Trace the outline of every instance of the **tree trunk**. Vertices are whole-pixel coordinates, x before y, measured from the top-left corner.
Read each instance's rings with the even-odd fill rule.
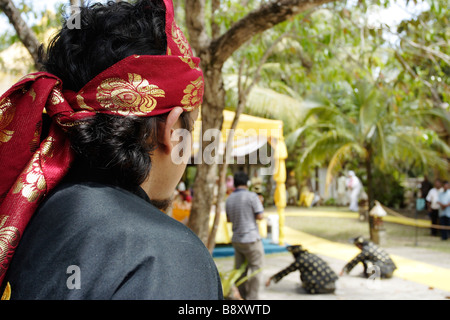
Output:
[[[316,165],[314,169],[315,173],[315,189],[314,191],[318,194],[320,194],[319,185],[319,167],[317,166]]]
[[[215,214],[212,228],[209,233],[207,246],[208,250],[212,253],[216,244],[215,240],[222,212],[221,211],[221,203],[225,197],[226,189],[226,174],[228,167],[229,162],[231,159],[227,156],[229,151],[231,156],[233,146],[234,130],[236,129],[239,119],[241,113],[245,105],[246,99],[248,92],[243,93],[241,82],[242,72],[243,66],[245,62],[244,58],[240,66],[238,77],[238,95],[239,97],[234,118],[232,122],[225,146],[224,153],[222,157],[222,164],[219,164],[218,186],[218,190],[216,202],[215,207]]]
[[[374,235],[375,229],[375,219],[374,217],[370,215],[370,211],[374,205],[373,181],[372,174],[372,150],[371,146],[367,146],[369,147],[366,147],[367,153],[366,160],[365,158],[365,163],[367,178],[367,186],[368,204],[369,218],[368,216],[369,227],[369,231],[370,237],[372,242],[378,243],[378,237]]]
[[[26,48],[30,54],[34,62],[35,68],[40,71],[41,65],[39,62],[38,55],[40,44],[36,37],[34,33],[28,26],[22,18],[18,9],[13,4],[12,0],[0,0],[0,8],[7,16],[10,22],[13,26],[20,40]]]
[[[213,200],[213,193],[216,175],[216,165],[209,164],[202,160],[197,166],[197,172],[195,181],[193,187],[193,200],[190,214],[187,226],[193,230],[205,244],[207,244],[209,229],[209,215]],[[214,149],[218,151],[218,147],[219,141],[202,141],[203,134],[206,130],[214,128],[221,130],[223,121],[223,111],[225,103],[225,91],[222,83],[221,70],[208,65],[201,65],[204,73],[210,76],[205,76],[205,93],[201,112],[202,120],[202,127],[200,140],[201,142],[200,155],[203,159],[205,149],[213,143]],[[206,60],[202,59],[202,64]]]
[[[374,205],[374,198],[373,185],[372,168],[372,164],[373,152],[371,147],[367,147],[369,148],[366,148],[367,152],[367,156],[365,162],[367,178],[367,187],[368,193],[367,191],[368,197],[368,207],[369,211]]]
[[[208,238],[207,247],[211,254],[214,249],[216,244],[216,240],[215,240],[220,222],[221,214],[222,214],[221,209],[221,203],[225,197],[226,189],[226,174],[228,166],[226,162],[219,165],[218,191],[215,206],[215,214],[213,222],[212,228],[209,233]]]
[[[185,0],[186,20],[190,43],[196,55],[202,59],[201,64],[205,80],[205,91],[201,114],[202,118],[202,133],[209,129],[222,129],[223,117],[223,111],[225,107],[225,92],[222,79],[222,67],[225,62],[233,53],[254,36],[309,9],[335,0],[280,0],[267,2],[258,9],[250,13],[235,23],[232,27],[219,37],[212,39],[207,34],[205,24],[205,0]],[[197,173],[193,188],[193,200],[190,217],[187,225],[198,235],[203,242],[207,245],[209,226],[209,215],[213,200],[213,192],[216,174],[216,166],[208,164],[203,161],[197,167]],[[202,141],[201,153],[211,143],[219,143],[215,142]]]
[[[203,102],[201,110],[202,124],[200,140],[201,144],[200,153],[200,159],[202,159],[197,165],[197,171],[195,181],[193,187],[193,198],[190,216],[187,225],[192,231],[198,235],[205,245],[207,245],[209,230],[209,217],[210,211],[213,201],[213,196],[216,174],[216,165],[212,165],[204,162],[203,158],[204,150],[213,142],[217,148],[219,141],[203,141],[203,135],[206,130],[214,128],[221,130],[223,121],[223,111],[225,104],[225,92],[222,80],[222,68],[223,64],[219,64],[212,62],[212,56],[210,48],[210,39],[206,33],[204,13],[205,7],[205,0],[185,0],[186,22],[190,37],[190,43],[194,51],[201,59],[201,67],[204,73],[205,88]]]
[[[244,65],[247,63],[245,57],[241,62],[238,75],[238,103],[236,108],[235,115],[230,128],[230,132],[226,142],[223,158],[223,164],[219,165],[219,184],[215,210],[215,215],[212,229],[209,235],[207,246],[211,253],[215,246],[215,238],[216,236],[221,214],[221,207],[220,205],[225,196],[226,190],[226,175],[228,164],[232,159],[227,158],[229,149],[231,154],[233,146],[234,133],[237,127],[239,120],[239,118],[242,113],[247,101],[247,99],[252,89],[258,82],[260,77],[261,69],[276,46],[285,36],[289,34],[289,30],[280,36],[277,40],[272,43],[259,62],[257,69],[252,77],[251,83],[245,89],[245,85],[241,81],[243,74]],[[246,74],[247,79],[250,74]]]

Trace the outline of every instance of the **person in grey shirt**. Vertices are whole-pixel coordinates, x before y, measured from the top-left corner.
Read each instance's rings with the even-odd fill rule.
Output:
[[[263,219],[264,208],[257,194],[248,190],[248,176],[243,172],[239,172],[234,175],[234,184],[236,189],[230,194],[226,201],[226,208],[227,220],[232,223],[232,232],[233,230],[232,242],[235,252],[235,269],[239,269],[243,263],[247,262],[247,267],[241,278],[245,277],[250,269],[252,273],[262,268],[264,261],[264,251],[256,220]],[[261,279],[261,274],[257,273],[238,287],[239,292],[242,298],[248,300],[258,300],[259,294]]]

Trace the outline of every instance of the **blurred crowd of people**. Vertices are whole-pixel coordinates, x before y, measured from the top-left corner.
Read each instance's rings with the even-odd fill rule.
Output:
[[[354,171],[350,170],[345,174],[340,172],[336,180],[336,205],[343,206],[349,206],[349,210],[355,212],[359,212],[359,203],[361,199],[366,199],[367,197],[364,190],[363,185],[359,177],[355,173]],[[311,207],[319,203],[321,199],[320,195],[316,192],[311,191],[311,188],[305,183],[302,184],[299,195],[296,180],[292,171],[287,181],[288,205],[295,205],[307,207]]]
[[[450,182],[437,179],[432,183],[425,177],[420,186],[420,191],[419,198],[426,200],[426,209],[431,221],[431,236],[440,236],[442,240],[447,240],[450,232]]]

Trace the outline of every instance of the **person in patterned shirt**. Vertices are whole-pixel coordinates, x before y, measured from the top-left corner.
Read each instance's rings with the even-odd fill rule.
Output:
[[[360,236],[353,239],[354,244],[361,250],[361,253],[359,254],[349,262],[345,265],[340,274],[341,277],[345,273],[349,273],[357,264],[361,262],[364,266],[364,275],[368,278],[374,275],[379,278],[391,278],[394,272],[397,268],[395,264],[388,254],[382,249],[373,243],[364,239],[364,238]]]
[[[300,272],[300,278],[303,288],[310,294],[334,293],[336,288],[335,283],[339,278],[326,262],[316,255],[309,252],[300,245],[296,245],[292,246],[288,246],[287,250],[292,253],[296,261],[286,268],[269,278],[266,283],[266,287],[269,286],[272,280],[276,283],[288,274],[297,270]]]

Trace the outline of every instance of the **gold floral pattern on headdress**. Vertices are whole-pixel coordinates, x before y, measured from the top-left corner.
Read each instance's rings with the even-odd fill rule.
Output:
[[[28,93],[32,99],[33,103],[35,101],[36,97],[36,93],[34,89],[32,88],[31,88]]]
[[[203,94],[203,91],[204,85],[202,77],[198,77],[195,81],[191,81],[191,83],[185,88],[184,92],[185,94],[181,102],[181,103],[186,111],[191,111],[196,107],[198,107],[201,102]]]
[[[42,148],[40,152],[35,153],[24,173],[19,179],[15,185],[13,191],[14,194],[21,193],[29,202],[33,202],[40,198],[46,191],[47,185],[41,166],[41,161],[44,162],[48,158],[53,156],[53,148],[54,138],[48,137],[42,144]]]
[[[114,113],[125,116],[130,115],[134,115],[141,116],[146,115],[154,109],[157,104],[156,97],[165,97],[165,92],[156,85],[150,83],[139,74],[129,73],[128,76],[128,82],[120,78],[110,78],[103,80],[101,84],[98,86],[96,98],[99,104],[104,108],[108,109]]]
[[[11,296],[11,286],[9,282],[8,282],[6,286],[4,291],[0,300],[10,300]]]
[[[30,148],[30,152],[33,153],[39,148],[40,137],[42,129],[42,120],[38,122],[37,121],[36,125],[32,140],[29,143]]]
[[[14,117],[15,113],[15,107],[11,102],[10,98],[8,97],[3,99],[0,103],[0,145],[7,142],[11,139],[14,132],[10,130],[6,130],[6,128],[12,121]]]
[[[9,264],[10,257],[8,257],[9,247],[16,247],[19,241],[20,237],[20,231],[16,227],[10,226],[5,226],[7,220],[10,216],[0,216],[0,271],[0,275],[4,272],[5,268],[4,269],[5,265]]]
[[[192,57],[186,56],[181,57],[181,55],[179,58],[188,65],[191,69],[201,71],[200,67],[198,67],[196,63],[193,61]]]
[[[77,102],[79,107],[82,109],[93,111],[94,111],[94,109],[86,104],[83,96],[84,92],[82,90],[76,97]]]
[[[189,44],[183,33],[176,24],[175,21],[172,25],[172,36],[173,40],[178,47],[180,51],[183,56],[192,56],[192,52]]]
[[[59,89],[55,88],[52,91],[51,98],[51,102],[53,105],[57,105],[64,102],[64,98],[62,93]]]
[[[20,79],[19,79],[18,83],[19,83],[25,80],[33,80],[39,77],[40,75],[36,73],[31,73],[33,74],[29,74],[24,76]]]

